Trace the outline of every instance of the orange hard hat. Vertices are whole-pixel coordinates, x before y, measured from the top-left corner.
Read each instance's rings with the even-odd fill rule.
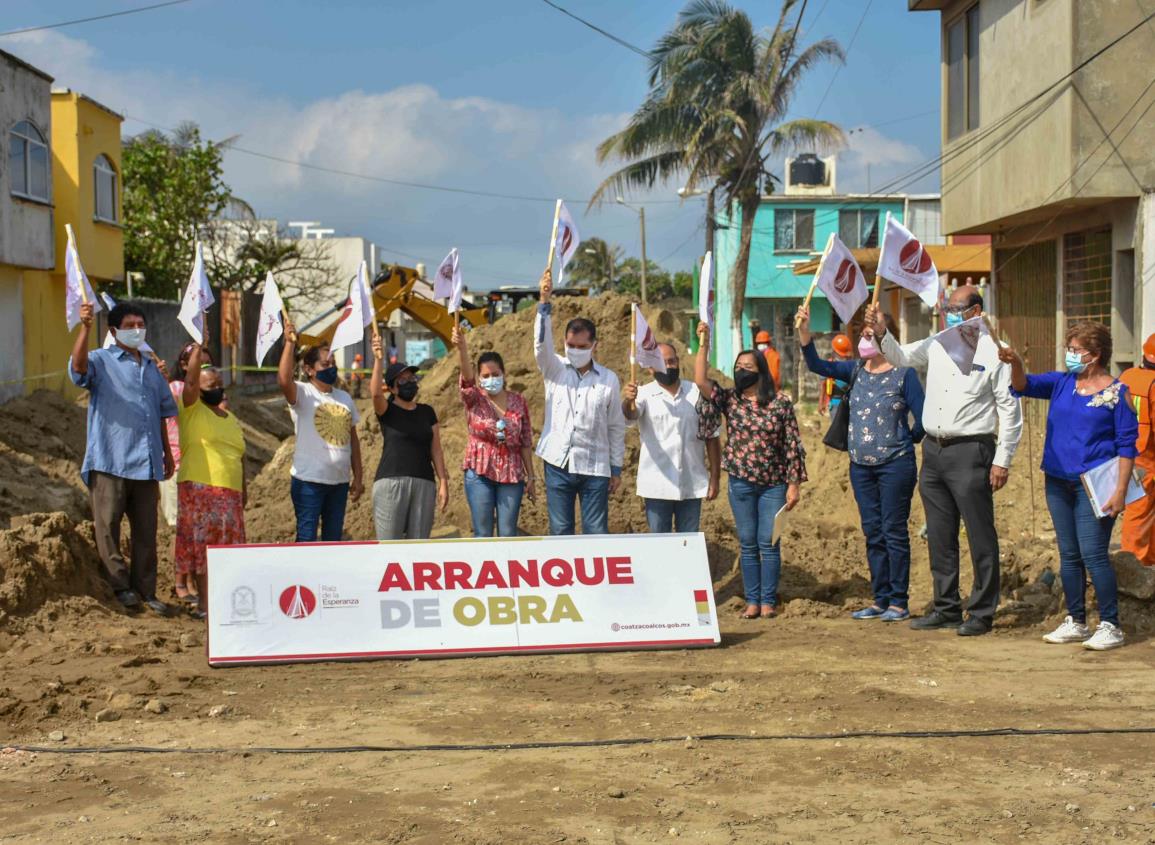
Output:
[[[757,333],[755,339],[755,343],[769,343],[771,340],[770,334],[766,331],[761,331]]]
[[[1155,364],[1155,333],[1152,333],[1146,340],[1143,346],[1143,351],[1145,358]]]
[[[832,341],[832,346],[835,352],[840,356],[844,358],[850,358],[852,349],[850,339],[844,334],[837,334]]]

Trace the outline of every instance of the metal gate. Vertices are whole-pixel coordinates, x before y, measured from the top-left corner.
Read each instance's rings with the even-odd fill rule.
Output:
[[[1056,246],[1054,241],[1045,241],[1022,247],[1003,248],[995,250],[995,266],[999,268],[996,284],[996,299],[999,327],[1013,346],[1023,355],[1029,370],[1033,372],[1048,371],[1054,369],[1057,352],[1056,325],[1057,298],[1056,283]]]
[[[1067,327],[1080,320],[1092,320],[1111,325],[1112,275],[1112,246],[1111,229],[1107,227],[1099,230],[1069,233],[1064,236],[1063,308]]]

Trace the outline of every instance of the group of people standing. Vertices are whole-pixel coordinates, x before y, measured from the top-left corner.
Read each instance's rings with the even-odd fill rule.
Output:
[[[971,373],[964,375],[935,338],[899,345],[893,320],[874,304],[867,309],[854,357],[847,337],[836,359],[822,360],[815,349],[805,306],[797,314],[798,339],[807,368],[839,386],[838,399],[846,403],[850,483],[859,509],[874,601],[851,614],[855,620],[908,621],[911,550],[908,523],[916,484],[925,509],[934,593],[933,609],[910,624],[918,630],[952,628],[965,637],[988,633],[999,602],[999,541],[994,519],[994,493],[1004,485],[1023,429],[1019,396],[1051,399],[1043,464],[1069,615],[1047,642],[1079,642],[1098,651],[1122,644],[1114,573],[1106,551],[1134,461],[1155,470],[1150,408],[1155,394],[1155,335],[1147,341],[1144,364],[1119,381],[1110,376],[1111,337],[1100,323],[1076,323],[1065,337],[1067,373],[1027,374],[1017,353],[982,334]],[[471,358],[466,332],[452,333],[460,365],[459,388],[468,437],[462,466],[474,537],[515,536],[522,501],[544,491],[551,535],[575,533],[579,506],[583,534],[609,532],[609,498],[620,484],[627,426],[639,431],[637,486],[650,532],[698,532],[703,501],[717,497],[723,467],[738,539],[745,596],[744,618],[772,618],[778,614],[781,555],[773,534],[776,518],[797,506],[807,474],[804,449],[793,404],[772,372],[779,359],[767,334],[734,359],[732,388],[708,378],[709,328],[700,323],[692,380],[683,379],[677,349],[659,343],[665,369],[651,369],[652,382],[621,386],[617,374],[597,360],[597,326],[580,316],[564,326],[564,354],[555,352],[551,272],[542,275],[534,323],[533,352],[545,386],[543,425],[536,442],[526,398],[509,387],[499,351]],[[156,595],[156,514],[159,499],[176,526],[176,594],[204,618],[206,546],[244,543],[244,437],[203,343],[187,345],[168,379],[161,363],[141,353],[145,315],[124,303],[108,315],[115,346],[88,351],[92,309],[86,305],[69,369],[75,384],[90,390],[88,445],[82,472],[91,496],[98,548],[119,601],[166,612]],[[357,406],[339,384],[333,352],[324,345],[306,349],[298,362],[296,329],[288,321],[277,378],[297,431],[289,489],[296,513],[296,542],[337,541],[343,537],[346,505],[364,494]],[[451,493],[438,416],[432,406],[419,402],[417,368],[386,360],[377,337],[369,391],[384,443],[371,491],[377,539],[426,539]],[[1155,563],[1155,492],[1149,471],[1146,500],[1138,502],[1123,539],[1145,563]],[[1116,456],[1122,468],[1119,485],[1100,513],[1094,513],[1078,479],[1086,471]],[[953,290],[944,310],[948,327],[984,312],[979,290],[966,286]],[[960,524],[965,525],[974,576],[966,605],[959,592]],[[1087,625],[1084,584],[1088,574],[1095,588],[1101,621],[1093,632]],[[119,527],[126,514],[132,528],[131,566],[120,553]]]

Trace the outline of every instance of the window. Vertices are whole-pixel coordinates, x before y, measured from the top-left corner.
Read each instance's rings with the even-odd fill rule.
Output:
[[[1068,233],[1063,238],[1063,310],[1068,327],[1079,320],[1092,320],[1111,325],[1112,299],[1112,240],[1110,227],[1095,231]]]
[[[948,25],[946,29],[947,137],[952,139],[979,126],[980,65],[979,52],[980,27],[979,6],[975,5]]]
[[[775,237],[775,251],[811,251],[814,247],[814,209],[776,209],[774,217]]]
[[[850,249],[878,247],[879,242],[879,214],[877,210],[840,210],[839,215],[839,237]]]
[[[94,165],[94,182],[95,216],[98,220],[115,223],[117,219],[117,175],[110,160],[103,154],[96,158]]]
[[[48,148],[43,136],[29,121],[22,121],[14,126],[10,133],[9,162],[9,171],[11,175],[11,192],[16,195],[45,201],[49,201],[48,188]]]

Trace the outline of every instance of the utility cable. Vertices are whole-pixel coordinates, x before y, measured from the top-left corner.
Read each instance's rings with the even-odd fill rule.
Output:
[[[0,37],[10,36],[44,30],[60,28],[77,24],[97,21],[140,13],[190,2],[190,0],[167,0],[167,2],[161,2],[141,7],[110,13],[83,18],[1,32]]]
[[[848,56],[852,49],[871,7],[873,0],[868,0],[863,12],[848,44],[845,55]],[[838,65],[818,105],[815,110],[815,115],[821,112],[822,107],[834,84],[839,75],[843,65]]]
[[[562,7],[551,0],[541,0],[552,8],[578,22],[601,35],[643,57],[649,59],[653,58],[651,53],[609,32]]]
[[[867,740],[983,738],[1068,736],[1154,735],[1155,726],[1145,727],[1037,728],[1033,729],[1007,728],[946,730],[858,731],[812,734],[734,734],[722,733],[699,735],[609,738],[594,740],[571,740],[475,743],[436,743],[408,745],[284,746],[223,747],[94,746],[46,746],[15,744],[3,746],[3,750],[65,755],[96,754],[310,754],[468,752],[489,752],[619,747],[696,742],[826,742],[858,739]]]

